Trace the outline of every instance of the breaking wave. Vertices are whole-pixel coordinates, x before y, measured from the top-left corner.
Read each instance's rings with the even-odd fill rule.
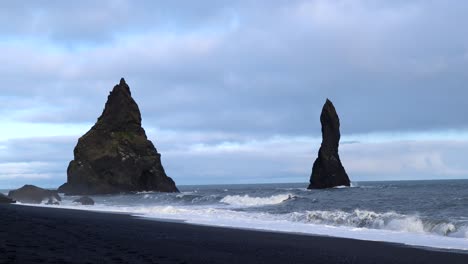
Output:
[[[395,242],[432,247],[468,250],[468,223],[434,222],[424,220],[416,216],[408,216],[392,212],[380,213],[357,209],[352,212],[336,211],[309,211],[278,214],[231,210],[227,208],[217,208],[210,206],[117,206],[98,204],[92,207],[70,205],[59,205],[64,208],[125,213],[140,217],[162,219],[180,220],[188,223],[217,226],[254,229],[335,236],[369,240]],[[253,205],[263,205],[285,201],[279,198],[288,198],[288,195],[275,195],[271,197],[249,197],[234,195],[225,199],[232,199],[238,203]],[[50,205],[39,205],[50,207]]]
[[[429,233],[444,236],[468,238],[468,224],[458,224],[449,222],[424,220],[418,216],[411,216],[400,214],[393,212],[378,213],[371,211],[357,209],[351,212],[337,211],[308,211],[304,213],[292,213],[291,217],[293,221],[297,221],[318,224],[322,224],[338,226],[347,226],[359,228],[382,229],[386,230],[416,233]]]
[[[268,197],[252,197],[248,195],[229,195],[224,197],[220,202],[236,206],[259,206],[272,205],[279,204],[285,201],[290,200],[296,197],[292,194],[278,194],[280,195],[275,195]]]
[[[393,182],[356,184],[337,190],[305,190],[306,184],[240,185],[187,187],[180,193],[142,192],[131,194],[93,196],[95,206],[84,206],[72,202],[79,196],[65,196],[59,205],[37,205],[58,208],[65,208],[123,213],[145,218],[174,220],[195,224],[299,233],[343,237],[368,240],[393,242],[411,245],[468,250],[468,212],[466,207],[468,182]],[[427,193],[431,193],[431,200],[427,199]],[[412,203],[407,202],[410,194]]]

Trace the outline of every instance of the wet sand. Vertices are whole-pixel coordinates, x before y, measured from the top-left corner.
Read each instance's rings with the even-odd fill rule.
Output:
[[[238,263],[242,264],[253,263],[433,263],[468,263],[468,252],[432,250],[382,242],[374,242],[340,238],[244,230],[194,225],[174,222],[147,220],[126,215],[62,209],[58,209],[2,204],[0,208],[0,263]]]

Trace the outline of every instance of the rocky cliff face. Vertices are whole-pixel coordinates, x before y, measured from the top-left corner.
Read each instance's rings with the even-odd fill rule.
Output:
[[[119,84],[115,86],[108,97],[103,113],[98,119],[96,124],[84,135],[79,139],[74,151],[74,159],[70,163],[67,170],[67,182],[59,187],[59,191],[69,195],[98,194],[105,194],[138,191],[178,192],[174,180],[167,176],[161,163],[161,157],[152,143],[147,138],[145,131],[141,125],[141,115],[138,107],[131,95],[130,88],[122,77]]]
[[[318,153],[318,158],[314,161],[312,172],[308,189],[312,189],[329,188],[337,186],[350,186],[350,181],[346,172],[340,160],[338,152],[340,137],[340,122],[334,106],[331,101],[327,100],[325,104],[324,104],[320,118],[322,129],[322,143]]]

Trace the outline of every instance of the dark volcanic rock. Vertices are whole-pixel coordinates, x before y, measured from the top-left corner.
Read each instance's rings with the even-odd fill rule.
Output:
[[[83,205],[94,205],[94,203],[95,203],[93,199],[87,196],[84,196],[74,200],[73,203],[79,203]]]
[[[43,200],[47,200],[52,203],[57,201],[61,201],[61,198],[56,191],[49,190],[43,189],[33,185],[25,185],[17,190],[13,190],[9,192],[8,197],[17,201],[24,203],[31,203],[40,204]]]
[[[60,204],[57,200],[50,198],[49,198],[47,203],[45,204],[48,205],[59,205]]]
[[[79,139],[74,151],[74,159],[70,162],[67,172],[67,183],[59,187],[59,191],[69,195],[104,194],[139,191],[178,192],[174,180],[167,176],[161,163],[160,155],[152,143],[147,138],[145,131],[141,125],[141,116],[138,106],[131,96],[130,88],[122,77],[119,84],[114,87],[109,96],[102,114],[95,125],[84,135]]]
[[[0,193],[0,204],[11,203],[15,203],[15,201]]]
[[[339,186],[350,186],[350,181],[346,172],[341,162],[338,154],[338,150],[340,138],[340,121],[332,102],[327,99],[326,103],[324,104],[320,118],[322,129],[322,143],[318,153],[318,158],[314,161],[312,172],[308,189],[312,189],[329,188]]]

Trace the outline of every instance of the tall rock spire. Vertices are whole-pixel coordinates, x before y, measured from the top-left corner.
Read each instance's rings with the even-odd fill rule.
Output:
[[[340,137],[340,122],[334,106],[331,101],[327,99],[323,107],[320,119],[322,127],[322,143],[318,153],[318,157],[313,164],[312,172],[308,189],[312,189],[329,188],[337,186],[350,186],[350,181],[346,172],[340,160],[338,152]]]
[[[142,135],[145,133],[141,125],[141,115],[137,104],[131,96],[130,88],[122,77],[118,86],[117,84],[110,93],[104,109],[102,115],[98,118],[98,122],[94,125],[93,129],[111,131],[109,132],[118,131],[129,131]]]
[[[152,143],[147,138],[145,131],[141,125],[141,115],[138,106],[132,97],[129,86],[122,77],[119,84],[115,86],[109,95],[102,114],[98,119],[95,125],[84,135],[79,139],[74,151],[74,158],[70,163],[67,170],[67,183],[59,187],[59,191],[68,194],[101,194],[140,191],[178,192],[173,180],[167,176],[161,163],[160,155]]]

